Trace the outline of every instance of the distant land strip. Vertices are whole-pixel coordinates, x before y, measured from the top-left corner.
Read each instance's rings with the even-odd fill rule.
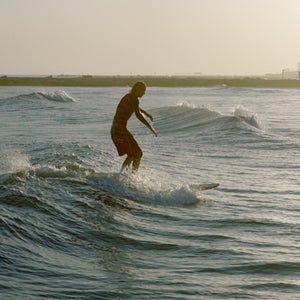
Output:
[[[4,76],[0,77],[0,86],[46,86],[85,87],[111,87],[132,86],[137,81],[143,81],[150,87],[200,87],[217,86],[240,87],[274,88],[300,88],[300,80],[288,79],[284,80],[280,79],[267,79],[256,77],[214,77],[192,76],[109,76],[94,76],[86,75],[84,76],[68,76],[28,77],[16,77]]]

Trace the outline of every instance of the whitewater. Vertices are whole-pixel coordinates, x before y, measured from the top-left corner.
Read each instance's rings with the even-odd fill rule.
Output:
[[[144,152],[139,173],[135,176],[129,173],[118,174],[124,157],[119,158],[110,137],[110,127],[118,101],[129,91],[128,87],[87,88],[79,87],[52,88],[32,87],[0,87],[0,299],[290,299],[300,299],[300,223],[299,219],[300,205],[300,91],[296,89],[264,89],[217,86],[215,87],[166,88],[150,87],[140,102],[140,106],[153,115],[157,138],[133,116],[128,125]],[[194,186],[204,183],[220,183],[219,188],[202,192]]]

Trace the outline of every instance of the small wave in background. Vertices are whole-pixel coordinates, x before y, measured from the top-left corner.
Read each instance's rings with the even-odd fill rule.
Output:
[[[68,102],[76,102],[75,99],[66,92],[64,91],[56,91],[52,92],[38,92],[33,95],[39,96],[46,99],[50,101],[63,102],[63,103]]]
[[[45,100],[64,103],[72,102],[76,102],[76,100],[64,90],[57,90],[52,92],[40,91],[27,94],[23,94],[12,97],[1,99],[0,100],[0,105],[11,103],[12,104],[16,101],[20,101],[25,102],[23,101],[28,101],[32,102],[38,100]]]

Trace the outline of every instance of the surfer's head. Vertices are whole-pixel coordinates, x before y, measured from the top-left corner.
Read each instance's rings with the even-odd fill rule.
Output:
[[[146,84],[143,82],[136,82],[132,88],[131,90],[131,94],[135,95],[137,97],[141,97],[145,94],[146,88]]]

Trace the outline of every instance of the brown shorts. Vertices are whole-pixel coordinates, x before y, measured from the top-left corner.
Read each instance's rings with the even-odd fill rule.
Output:
[[[117,149],[119,156],[124,156],[122,155],[126,154],[130,156],[135,156],[140,153],[142,152],[142,151],[138,144],[132,135],[128,130],[127,132],[123,134],[117,133],[111,133],[111,137]]]

